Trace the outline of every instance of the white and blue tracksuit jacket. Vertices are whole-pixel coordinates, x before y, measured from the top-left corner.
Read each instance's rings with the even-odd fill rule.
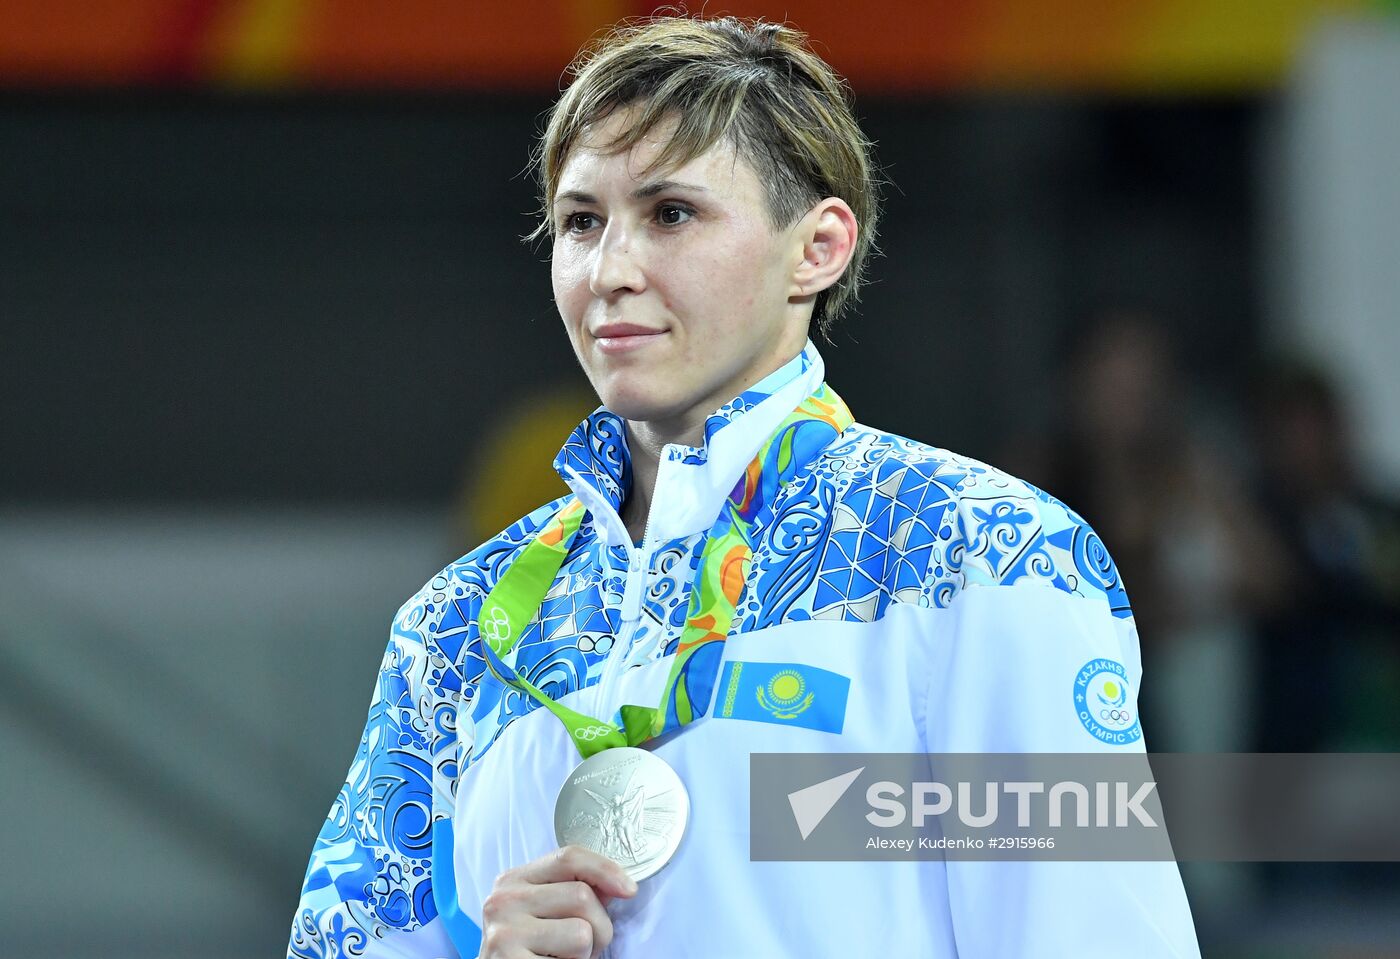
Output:
[[[1088,663],[1117,663],[1130,717],[1141,674],[1137,631],[1117,570],[1094,530],[1056,498],[982,463],[855,423],[805,466],[756,529],[754,558],[721,669],[743,662],[761,679],[780,665],[844,676],[838,697],[800,725],[757,710],[715,709],[654,747],[687,784],[692,820],[677,856],[631,899],[613,902],[613,959],[641,957],[872,956],[984,959],[1110,956],[1149,959],[1200,955],[1177,866],[1169,862],[752,862],[749,858],[749,755],[753,752],[1083,752],[1144,749],[1136,719],[1098,721],[1076,703],[1076,683]],[[472,957],[478,952],[481,905],[499,874],[554,849],[552,813],[556,792],[580,757],[557,718],[485,672],[476,624],[478,604],[559,503],[543,506],[432,578],[397,614],[359,750],[314,847],[291,937],[289,957]],[[602,408],[577,427],[554,464],[589,511],[554,585],[513,654],[515,670],[552,697],[594,717],[611,718],[622,703],[657,704],[682,630],[699,549],[727,494],[765,439],[823,379],[823,361],[810,342],[803,353],[709,418],[702,447],[669,446],[662,455],[645,542],[635,546],[618,514],[631,478],[624,423]]]

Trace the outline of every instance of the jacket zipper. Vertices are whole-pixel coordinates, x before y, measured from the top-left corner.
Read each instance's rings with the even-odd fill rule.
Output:
[[[633,546],[629,535],[626,539],[629,561],[628,572],[623,591],[621,628],[610,649],[599,684],[598,706],[606,714],[596,717],[608,722],[616,708],[610,708],[613,698],[613,690],[628,658],[643,615],[651,549],[650,532],[652,514],[649,510],[640,547]],[[660,484],[660,468],[658,468],[658,487]],[[669,446],[662,449],[665,456]]]
[[[649,569],[651,512],[645,524],[641,547],[634,547],[629,536],[625,540],[629,558],[629,566],[622,599],[622,626],[610,649],[599,684],[599,703],[601,715],[596,718],[609,722],[615,709],[610,709],[613,687],[623,668],[624,661],[629,657],[633,641],[641,622],[647,585],[646,580]],[[613,959],[613,948],[611,944],[600,953],[600,959]],[[629,620],[627,614],[635,603],[635,615]]]

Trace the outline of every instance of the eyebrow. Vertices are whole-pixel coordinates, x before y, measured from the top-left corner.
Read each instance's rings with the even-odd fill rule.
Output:
[[[650,198],[672,189],[688,190],[703,193],[709,192],[707,188],[701,185],[672,180],[657,180],[643,185],[630,193],[629,198],[637,200]],[[598,201],[594,195],[581,191],[566,191],[557,195],[555,203],[571,201],[595,205]]]

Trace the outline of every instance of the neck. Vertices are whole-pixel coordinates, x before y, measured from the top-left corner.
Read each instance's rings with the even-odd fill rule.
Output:
[[[632,471],[632,485],[622,511],[621,516],[634,542],[640,541],[643,536],[656,482],[661,452],[668,443],[699,447],[703,439],[706,413],[695,422],[627,421],[628,445]]]
[[[705,424],[709,416],[724,403],[783,366],[801,352],[806,332],[796,346],[778,350],[778,360],[759,365],[725,395],[712,399],[713,403],[702,403],[679,415],[657,420],[627,420],[628,447],[632,470],[632,484],[620,516],[634,542],[642,541],[650,510],[662,451],[669,444],[700,446],[703,441]]]

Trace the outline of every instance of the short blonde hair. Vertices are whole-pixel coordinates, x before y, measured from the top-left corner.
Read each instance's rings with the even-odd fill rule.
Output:
[[[834,195],[849,204],[859,224],[857,243],[847,270],[835,284],[817,296],[813,316],[823,335],[859,294],[867,258],[874,248],[879,205],[872,147],[854,117],[848,86],[829,65],[808,48],[805,35],[790,26],[768,22],[671,16],[623,22],[583,50],[567,71],[576,77],[552,108],[533,159],[539,182],[543,219],[530,238],[553,234],[551,213],[564,163],[585,129],[621,107],[637,107],[634,125],[609,144],[618,153],[631,149],[659,124],[674,117],[679,121],[672,138],[650,166],[655,169],[680,167],[727,137],[754,168],[765,188],[767,212],[775,230],[792,225],[820,199]]]

